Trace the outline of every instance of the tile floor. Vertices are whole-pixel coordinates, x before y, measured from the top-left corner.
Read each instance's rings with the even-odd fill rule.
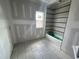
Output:
[[[49,40],[45,38],[44,39],[32,40],[26,42],[20,43],[15,45],[13,51],[11,58],[12,59],[70,59],[67,55],[56,49],[55,48],[53,45],[53,43]]]

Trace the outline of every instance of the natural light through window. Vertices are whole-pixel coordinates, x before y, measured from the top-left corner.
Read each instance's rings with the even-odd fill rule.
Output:
[[[44,17],[44,13],[39,11],[36,11],[36,28],[43,28],[43,23]]]
[[[44,17],[44,13],[39,11],[36,11],[36,28],[43,28],[43,23]]]

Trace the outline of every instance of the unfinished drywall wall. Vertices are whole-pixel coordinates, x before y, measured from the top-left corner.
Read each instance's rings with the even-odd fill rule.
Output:
[[[10,14],[9,5],[9,1],[7,0],[0,0],[0,59],[10,59],[11,54],[12,50],[12,43],[10,34],[9,29],[9,19],[10,21],[9,14],[10,16],[9,12]]]
[[[64,36],[64,40],[62,44],[62,50],[69,54],[72,58],[73,59],[74,59],[74,55],[72,47],[74,45],[79,45],[79,0],[72,0],[69,14],[68,22],[66,28],[65,35]]]
[[[11,5],[13,18],[12,23],[13,21],[13,28],[12,32],[14,36],[14,41],[15,43],[22,42],[28,40],[34,39],[41,38],[45,36],[45,22],[46,18],[45,20],[46,6],[47,6],[46,3],[42,2],[33,2],[29,0],[11,0]],[[43,22],[44,20],[43,24],[43,28],[36,28],[36,11],[40,11],[44,13],[44,19]]]

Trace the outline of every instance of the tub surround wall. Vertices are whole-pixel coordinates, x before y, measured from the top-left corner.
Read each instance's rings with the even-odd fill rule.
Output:
[[[46,30],[47,32],[51,32],[56,33],[61,36],[64,37],[64,34],[67,22],[69,13],[70,5],[70,3],[72,2],[68,1],[63,2],[65,1],[62,2],[49,6],[47,10],[47,14],[46,25]]]

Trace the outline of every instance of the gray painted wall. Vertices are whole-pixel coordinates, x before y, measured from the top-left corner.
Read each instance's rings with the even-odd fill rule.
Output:
[[[62,46],[62,50],[69,54],[72,58],[73,59],[74,59],[74,55],[72,47],[74,45],[79,45],[79,0],[72,0],[70,9],[69,16],[67,24],[65,33],[64,38],[64,40]]]
[[[10,59],[11,54],[12,50],[12,45],[11,36],[9,30],[9,22],[11,19],[10,20],[10,15],[9,2],[8,0],[0,0],[0,59]]]
[[[46,14],[46,10],[47,4],[43,2],[32,2],[29,0],[11,0],[11,5],[12,11],[13,21],[12,19],[13,24],[13,28],[12,31],[14,38],[14,43],[17,43],[29,40],[34,39],[45,37],[45,26],[46,16],[45,18]],[[35,14],[36,16],[36,11],[39,11],[44,12],[44,20],[43,24],[44,22],[44,27],[42,28],[36,28],[36,20],[35,16],[36,18]],[[16,7],[14,5],[15,3]],[[15,11],[16,8],[16,13]],[[24,8],[23,6],[24,4]],[[16,14],[17,12],[17,16]]]

